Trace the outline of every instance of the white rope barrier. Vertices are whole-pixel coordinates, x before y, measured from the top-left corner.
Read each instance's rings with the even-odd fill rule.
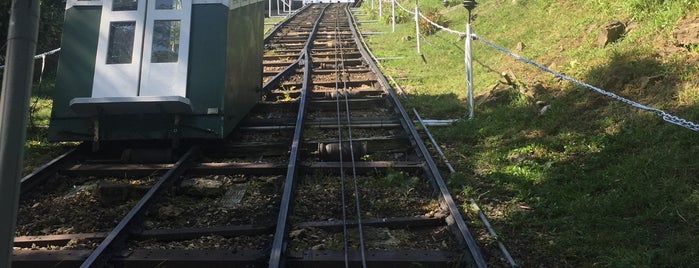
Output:
[[[56,53],[60,51],[61,49],[62,48],[58,48],[53,50],[40,54],[34,56],[35,61],[37,59],[42,59],[42,72],[43,72],[45,61],[46,56],[48,56]],[[1,65],[0,68],[0,70],[4,69],[5,65]]]
[[[475,38],[493,48],[509,55],[513,57],[517,60],[534,66],[541,70],[552,74],[555,76],[591,90],[636,108],[654,113],[659,116],[665,121],[676,125],[684,127],[693,131],[699,131],[699,124],[687,120],[668,113],[662,110],[644,105],[634,101],[604,90],[573,78],[556,71],[550,69],[530,59],[522,57],[475,34],[471,34],[471,38]],[[422,14],[419,14],[424,20],[435,27],[450,33],[466,36],[466,32],[461,32],[444,27],[430,20]],[[401,6],[399,2],[395,0],[393,0],[400,8],[409,13],[410,11]]]
[[[397,5],[404,11],[410,14],[411,15],[415,15],[415,12],[413,12],[407,9],[401,5],[398,1],[394,0],[392,1]]]
[[[573,78],[566,75],[550,69],[530,59],[522,57],[479,36],[475,34],[472,34],[473,37],[495,49],[505,53],[520,61],[534,66],[541,70],[552,74],[557,77],[564,79],[578,85],[592,90],[598,93],[612,98],[636,108],[654,113],[659,116],[665,121],[676,125],[684,127],[693,131],[699,131],[699,124],[694,123],[685,119],[683,119],[656,108],[650,107],[612,93]]]
[[[425,16],[421,13],[420,12],[420,17],[430,24],[439,29],[443,30],[447,32],[456,34],[460,35],[465,36],[465,33],[450,29],[442,26],[430,20]]]

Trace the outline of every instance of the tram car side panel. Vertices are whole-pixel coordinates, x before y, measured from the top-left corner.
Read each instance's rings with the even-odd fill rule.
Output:
[[[69,108],[69,101],[75,97],[89,97],[94,75],[95,61],[95,56],[99,34],[99,22],[101,11],[101,6],[76,6],[66,10],[64,17],[65,21],[62,36],[60,58],[58,64],[57,73],[53,95],[53,105],[49,130],[49,140],[82,140],[91,137],[89,130],[92,126],[89,120],[74,119],[78,116]]]
[[[225,97],[226,102],[233,104],[226,107],[226,114],[237,115],[245,115],[257,103],[249,100],[258,100],[262,90],[263,59],[264,47],[264,36],[263,27],[258,27],[264,24],[265,1],[257,1],[249,0],[248,5],[243,5],[237,9],[232,9],[229,16],[233,18],[246,18],[241,20],[229,19],[228,26],[229,29],[237,29],[228,35],[228,43],[232,45],[227,54],[227,68],[231,75],[227,77],[227,93]],[[249,88],[255,88],[255,91],[247,91],[235,90],[236,87]],[[242,120],[242,116],[234,119],[237,121]],[[233,128],[234,124],[227,127]]]
[[[191,34],[190,69],[188,75],[188,83],[187,94],[191,102],[201,104],[194,107],[195,112],[207,116],[193,117],[187,117],[183,123],[182,133],[186,136],[209,135],[213,138],[223,137],[226,133],[224,113],[223,109],[226,105],[224,98],[226,77],[227,73],[226,66],[226,51],[228,50],[227,35],[228,7],[221,5],[195,5],[192,10],[192,16],[197,19],[193,20]]]
[[[145,140],[191,138],[219,139],[225,137],[256,103],[259,97],[262,79],[263,17],[264,3],[256,0],[241,2],[226,0],[182,0],[183,5],[172,9],[184,9],[176,18],[162,18],[167,14],[152,6],[133,6],[134,10],[146,10],[136,15],[151,12],[160,20],[141,23],[143,32],[153,31],[152,36],[145,35],[138,39],[139,21],[114,34],[108,29],[123,24],[124,18],[116,18],[106,25],[104,14],[110,15],[111,0],[95,1],[68,0],[65,19],[61,54],[53,96],[54,102],[49,130],[49,141],[107,140]],[[100,65],[110,67],[110,57],[115,57],[108,52],[106,57],[100,54],[99,42],[104,42],[106,35],[110,41],[108,49],[116,47],[111,40],[127,39],[125,47],[133,50],[130,63],[144,69],[136,71],[136,78],[120,71],[115,75],[99,75]],[[167,62],[185,62],[184,72],[157,63],[156,52]],[[173,27],[163,29],[163,22],[177,21],[182,28],[175,32]],[[123,37],[124,29],[131,30],[137,34]],[[169,89],[180,81],[182,89]],[[129,83],[136,84],[137,89],[123,87]],[[103,77],[112,77],[113,82],[99,80]],[[158,42],[164,35],[169,43]],[[170,3],[175,1],[149,1]],[[156,81],[149,84],[141,80]]]

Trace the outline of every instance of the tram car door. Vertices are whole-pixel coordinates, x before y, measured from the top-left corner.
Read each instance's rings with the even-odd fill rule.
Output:
[[[92,94],[92,98],[105,97],[166,96],[178,96],[185,97],[186,92],[191,6],[191,0],[115,0],[105,1],[102,11]]]

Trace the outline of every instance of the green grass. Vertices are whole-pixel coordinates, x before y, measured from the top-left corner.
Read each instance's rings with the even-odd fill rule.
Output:
[[[284,20],[287,17],[282,17],[281,16],[277,17],[265,18],[265,24],[263,28],[265,34],[275,26],[275,24],[279,22]]]
[[[450,177],[448,183],[460,203],[474,198],[480,203],[516,259],[525,266],[548,267],[693,267],[699,265],[699,164],[696,160],[699,153],[698,133],[665,122],[654,114],[636,109],[583,88],[564,82],[475,41],[473,50],[475,91],[477,95],[490,91],[505,71],[518,78],[519,89],[505,89],[496,99],[477,106],[474,120],[462,120],[451,126],[432,130],[458,172]],[[675,49],[671,32],[680,18],[699,15],[699,1],[676,1],[649,0],[607,1],[481,0],[475,11],[474,29],[477,34],[513,51],[519,41],[525,44],[524,50],[516,53],[604,89],[696,122],[699,118],[699,51]],[[380,31],[388,34],[367,36],[369,46],[377,57],[404,57],[382,62],[385,72],[411,93],[403,99],[408,108],[416,107],[425,118],[461,117],[466,113],[463,53],[463,42],[455,35],[440,31],[422,38],[421,48],[425,62],[416,51],[414,22],[398,23],[394,34],[385,13],[382,22],[362,24],[363,31]],[[460,32],[465,28],[466,10],[455,2],[444,8],[441,1],[420,0],[421,7],[441,7],[444,23]],[[631,29],[621,41],[602,47],[594,46],[600,26],[613,19],[625,22]],[[546,89],[527,99],[519,90],[530,90],[536,81]],[[543,116],[532,103],[539,99],[551,105]],[[486,254],[497,250],[486,238],[481,237]],[[649,77],[659,77],[642,88],[642,81]]]
[[[52,143],[48,141],[46,137],[50,118],[52,103],[50,90],[54,87],[53,78],[48,78],[40,84],[36,80],[32,90],[32,95],[30,99],[26,138],[23,169],[23,174],[28,174],[36,168],[65,152],[71,146],[75,143]]]

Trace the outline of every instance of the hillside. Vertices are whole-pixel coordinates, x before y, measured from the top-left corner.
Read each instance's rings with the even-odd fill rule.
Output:
[[[474,40],[474,89],[477,96],[475,119],[461,120],[452,126],[431,129],[457,170],[449,179],[451,190],[463,204],[473,197],[481,205],[515,258],[525,267],[580,267],[597,266],[630,267],[699,267],[699,175],[699,133],[664,121],[654,113],[644,111],[561,79],[517,60]],[[484,38],[553,69],[618,95],[694,122],[699,122],[699,42],[687,41],[681,32],[697,33],[692,23],[699,20],[699,2],[692,0],[674,1],[650,0],[609,1],[480,0],[475,12],[474,32]],[[384,68],[409,94],[404,98],[409,107],[415,107],[427,118],[458,118],[466,115],[463,46],[463,40],[454,34],[438,31],[421,39],[422,58],[416,51],[415,26],[410,16],[402,12],[405,22],[397,24],[393,34],[390,23],[390,1],[383,4],[383,18],[378,17],[378,0],[373,11],[367,1],[362,8],[370,16],[360,16],[359,20],[380,19],[377,23],[361,23],[362,31],[386,33],[366,36],[369,45],[378,58],[401,57],[381,62]],[[441,1],[424,0],[419,4],[425,15],[452,29],[464,32],[467,13],[460,2],[450,1],[445,7]],[[605,45],[596,44],[602,26],[611,21],[621,21],[626,27],[622,40]],[[481,236],[493,263],[501,265],[495,242]],[[404,6],[414,9],[415,2],[401,1]],[[502,71],[508,74],[511,84],[501,77]]]

